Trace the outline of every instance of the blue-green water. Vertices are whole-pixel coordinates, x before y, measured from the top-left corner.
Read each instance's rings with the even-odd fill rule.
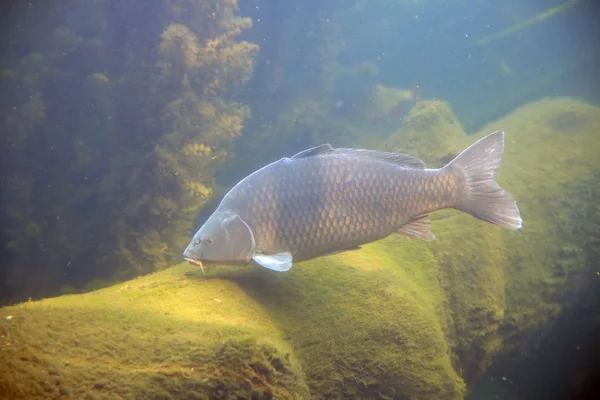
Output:
[[[580,136],[597,126],[598,109],[586,109],[600,104],[599,6],[592,0],[504,1],[276,0],[193,0],[117,1],[101,0],[92,2],[12,1],[2,5],[0,35],[0,305],[72,293],[82,293],[163,269],[182,260],[182,252],[193,233],[212,212],[227,189],[264,164],[326,142],[338,147],[361,147],[399,151],[421,151],[427,162],[440,165],[477,138],[481,129],[529,103],[548,98],[570,98],[578,100],[551,112],[556,115],[522,114],[519,127],[546,126],[572,137],[576,147]],[[546,166],[522,179],[508,173],[507,191],[525,181],[536,194],[525,202],[525,224],[563,233],[564,248],[551,257],[555,262],[534,259],[529,265],[553,271],[538,282],[548,304],[565,306],[540,327],[521,336],[499,335],[510,352],[499,351],[484,368],[472,368],[461,358],[454,369],[466,383],[471,399],[587,398],[598,377],[598,344],[589,338],[598,333],[598,211],[596,201],[598,175],[583,146],[579,163],[574,148],[562,154],[540,144],[538,152],[520,153],[510,160],[534,158]],[[446,127],[474,137],[453,141],[430,132]],[[546,215],[531,203],[556,202],[557,215]],[[507,147],[519,147],[518,132],[507,131]],[[523,243],[542,248],[543,241],[524,232]],[[554,191],[537,181],[560,181],[565,190]],[[424,147],[415,132],[431,135],[436,142]],[[507,314],[518,307],[510,303],[512,286],[507,285]],[[510,255],[515,270],[528,255]],[[523,347],[509,341],[526,336]],[[450,111],[430,112],[441,103]],[[542,135],[536,145],[555,140]],[[492,252],[506,251],[500,244]],[[560,146],[570,142],[556,138]]]

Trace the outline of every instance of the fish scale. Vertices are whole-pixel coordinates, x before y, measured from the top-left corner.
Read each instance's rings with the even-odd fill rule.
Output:
[[[290,158],[284,158],[268,165],[249,175],[232,188],[223,199],[218,208],[198,231],[184,252],[184,258],[200,265],[202,261],[233,263],[254,261],[264,267],[278,271],[288,271],[293,261],[302,261],[330,253],[356,248],[363,244],[378,240],[394,232],[419,239],[434,240],[427,214],[440,209],[453,207],[486,221],[508,229],[518,229],[522,226],[519,211],[512,196],[499,186],[494,179],[504,148],[504,132],[497,131],[478,141],[441,169],[426,169],[422,159],[400,154],[360,149],[337,149],[324,145],[303,151]]]
[[[239,214],[250,226],[262,227],[253,232],[257,247],[291,252],[298,261],[311,258],[326,246],[332,252],[355,247],[375,237],[386,236],[400,228],[405,223],[444,204],[444,198],[447,204],[453,193],[447,179],[438,179],[439,175],[449,174],[438,170],[422,170],[410,169],[374,158],[339,155],[335,157],[323,155],[301,162],[272,169],[264,178],[272,183],[259,186],[253,185],[246,194],[254,197],[255,201]]]

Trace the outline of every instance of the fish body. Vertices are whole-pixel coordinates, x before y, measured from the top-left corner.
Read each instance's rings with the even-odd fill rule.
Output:
[[[407,155],[370,150],[334,148],[327,144],[303,151],[290,158],[283,158],[262,168],[242,180],[227,193],[216,210],[194,236],[184,252],[184,257],[193,262],[245,263],[253,261],[264,267],[279,271],[286,271],[296,262],[351,249],[384,238],[394,232],[419,239],[434,240],[427,214],[445,208],[456,208],[481,219],[509,229],[521,228],[519,211],[514,199],[495,182],[494,175],[500,163],[504,145],[504,132],[498,131],[485,137],[467,149],[444,167],[439,169],[426,169],[423,160]]]

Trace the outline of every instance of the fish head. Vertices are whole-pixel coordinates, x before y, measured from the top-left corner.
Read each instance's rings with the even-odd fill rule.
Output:
[[[249,226],[238,214],[226,212],[219,212],[213,214],[196,233],[186,248],[183,254],[185,259],[195,264],[201,265],[202,262],[230,263],[238,263],[249,262],[254,253],[255,244],[253,232]]]

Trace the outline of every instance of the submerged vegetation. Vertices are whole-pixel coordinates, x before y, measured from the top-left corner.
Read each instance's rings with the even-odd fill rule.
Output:
[[[560,312],[575,306],[583,293],[589,293],[596,272],[585,259],[597,259],[600,248],[596,239],[600,222],[597,206],[600,145],[594,139],[600,125],[600,108],[568,98],[549,98],[523,106],[510,115],[483,128],[478,137],[502,126],[507,132],[505,155],[498,180],[518,198],[524,220],[523,231],[506,231],[450,209],[431,215],[435,241],[429,243],[394,235],[356,250],[300,263],[284,275],[256,267],[213,267],[206,276],[190,265],[179,265],[158,273],[90,293],[29,302],[2,309],[0,345],[5,356],[0,363],[0,389],[16,398],[31,396],[54,398],[60,393],[70,397],[95,396],[209,398],[353,398],[462,399],[470,383],[487,369],[495,357],[533,348]],[[430,164],[443,163],[447,152],[429,151],[428,142],[443,137],[451,153],[477,138],[465,136],[446,102],[427,100],[411,111],[404,126],[391,137],[386,147],[400,150],[404,141],[421,134],[423,146],[412,149]],[[580,121],[564,130],[565,121]],[[548,156],[559,162],[543,162]],[[586,243],[585,254],[578,250]]]
[[[258,303],[230,282],[222,280],[202,280],[186,277],[189,266],[181,265],[152,275],[83,295],[66,295],[58,298],[26,303],[15,309],[8,320],[2,315],[2,356],[0,391],[4,398],[173,398],[189,399],[204,398],[222,399],[237,398],[306,398],[308,391],[301,379],[297,362],[289,357],[289,350]]]
[[[239,136],[250,109],[231,99],[232,92],[246,83],[252,74],[257,45],[238,39],[239,34],[251,27],[252,20],[235,16],[236,0],[201,0],[193,1],[165,1],[156,7],[146,7],[137,2],[107,2],[85,3],[54,13],[38,33],[47,35],[47,41],[33,41],[16,29],[11,64],[2,71],[3,94],[0,100],[3,136],[0,145],[3,156],[0,175],[3,197],[1,224],[7,245],[0,250],[8,266],[2,270],[2,300],[49,295],[62,285],[81,287],[92,277],[113,280],[158,270],[177,261],[191,229],[190,223],[211,195],[216,168],[232,156],[233,142]],[[15,6],[14,14],[29,23],[43,17],[49,6],[39,4],[25,9]]]
[[[600,108],[572,97],[539,97],[566,91],[544,90],[575,70],[582,72],[598,58],[596,42],[581,37],[581,54],[556,51],[561,60],[540,58],[540,66],[515,63],[531,46],[500,52],[497,46],[513,34],[574,11],[579,2],[526,17],[510,5],[504,10],[512,24],[448,46],[444,32],[469,23],[464,17],[430,27],[421,1],[379,2],[228,0],[163,0],[152,2],[99,0],[94,2],[20,2],[0,17],[3,45],[0,66],[0,235],[0,304],[16,304],[0,308],[0,398],[287,398],[462,399],[498,357],[518,359],[537,347],[560,316],[599,296],[600,222]],[[428,243],[394,235],[359,249],[300,263],[283,275],[255,267],[212,267],[205,276],[179,260],[200,212],[207,214],[221,191],[266,162],[321,143],[396,151],[423,158],[429,167],[441,167],[478,138],[498,129],[506,131],[506,150],[497,180],[517,199],[525,225],[521,231],[507,231],[448,209],[431,215],[435,242]],[[483,3],[452,5],[478,20]],[[596,87],[582,78],[580,91],[597,97]],[[420,49],[419,35],[436,39],[437,46]],[[465,112],[466,97],[486,105]],[[452,49],[457,58],[442,56],[444,46]],[[447,5],[440,4],[432,14],[445,14]],[[456,87],[447,88],[451,67]]]

